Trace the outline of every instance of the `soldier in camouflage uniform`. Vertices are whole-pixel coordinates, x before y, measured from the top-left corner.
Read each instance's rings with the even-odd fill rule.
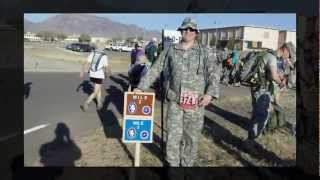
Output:
[[[253,108],[252,113],[252,125],[248,133],[248,139],[253,139],[259,136],[262,131],[268,126],[273,129],[276,127],[280,127],[284,125],[284,114],[282,113],[280,117],[276,117],[274,118],[270,116],[276,115],[274,110],[277,110],[277,112],[283,112],[283,110],[277,101],[277,97],[280,89],[286,85],[287,78],[284,76],[278,73],[277,61],[283,61],[293,56],[294,55],[290,55],[290,49],[287,44],[285,44],[277,50],[275,54],[267,52],[262,56],[263,63],[260,64],[257,76],[261,79],[259,79],[257,85],[251,87],[252,103]],[[272,119],[277,119],[275,121]]]
[[[213,54],[217,59],[216,63],[217,62],[220,76],[220,80],[222,76],[223,66],[222,66],[224,59],[225,61],[228,57],[228,52],[224,49],[220,47],[218,48],[214,48],[212,49],[213,53]]]
[[[204,107],[208,105],[213,99],[219,98],[219,75],[215,57],[212,52],[195,41],[196,37],[199,33],[196,22],[190,18],[185,18],[178,30],[182,33],[182,40],[179,44],[173,45],[161,53],[158,59],[147,74],[142,79],[138,87],[134,91],[138,92],[147,90],[154,81],[167,66],[169,77],[166,96],[168,108],[167,115],[167,144],[166,148],[167,156],[167,160],[171,166],[192,166],[197,157],[198,145],[198,139],[201,133],[204,121]]]

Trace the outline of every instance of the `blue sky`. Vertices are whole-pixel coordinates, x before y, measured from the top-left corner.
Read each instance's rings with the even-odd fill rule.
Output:
[[[171,29],[175,29],[181,24],[182,20],[186,17],[192,17],[196,19],[198,23],[199,29],[205,28],[209,28],[229,26],[248,25],[260,26],[267,27],[273,27],[282,29],[295,30],[296,28],[296,14],[278,14],[270,13],[266,14],[244,13],[194,13],[184,14],[180,13],[152,14],[139,14],[135,13],[129,14],[117,13],[119,14],[91,14],[102,17],[106,17],[112,20],[125,24],[135,24],[141,27],[145,28],[149,30],[160,30],[163,28]],[[52,14],[39,13],[35,14],[24,14],[25,18],[33,22],[40,22],[45,20],[49,17],[57,15],[58,14]]]

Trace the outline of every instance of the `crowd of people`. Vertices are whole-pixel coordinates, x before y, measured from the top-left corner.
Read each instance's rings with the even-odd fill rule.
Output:
[[[253,67],[251,62],[250,68],[256,67],[255,72],[251,72],[248,85],[251,89],[253,109],[251,119],[251,124],[248,134],[248,140],[253,140],[261,134],[270,123],[276,122],[272,128],[279,128],[283,126],[283,116],[273,116],[273,114],[281,108],[279,94],[288,83],[289,75],[295,68],[295,53],[291,44],[285,44],[276,51],[265,51],[257,53],[247,53],[244,55],[235,48],[230,51],[225,48],[219,47],[215,49],[211,49],[202,45],[196,40],[199,33],[196,21],[191,18],[185,18],[182,23],[178,28],[182,36],[182,40],[177,44],[173,44],[160,52],[156,38],[152,38],[150,42],[144,49],[138,41],[135,45],[135,49],[131,52],[131,60],[128,73],[133,92],[139,92],[148,91],[162,75],[167,83],[160,83],[165,93],[164,97],[167,102],[167,126],[166,159],[170,166],[193,166],[197,158],[198,144],[199,139],[204,122],[204,108],[219,98],[220,94],[220,84],[239,86],[244,82],[244,69],[249,68],[248,62],[255,58],[257,62]],[[79,77],[83,78],[84,71],[89,70],[90,80],[95,84],[93,92],[81,107],[82,111],[86,111],[90,102],[96,97],[97,103],[97,108],[101,108],[101,85],[105,77],[104,72],[110,72],[107,55],[100,52],[92,52],[83,67]]]

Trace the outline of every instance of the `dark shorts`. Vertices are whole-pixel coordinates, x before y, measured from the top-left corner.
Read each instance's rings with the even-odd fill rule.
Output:
[[[90,81],[96,84],[102,84],[103,83],[103,79],[90,77]]]

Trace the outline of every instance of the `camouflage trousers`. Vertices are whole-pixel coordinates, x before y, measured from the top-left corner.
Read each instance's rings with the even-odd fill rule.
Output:
[[[188,167],[193,166],[194,162],[197,158],[198,148],[198,140],[202,130],[204,121],[204,108],[200,107],[195,110],[185,110],[181,109],[179,105],[174,101],[168,101],[167,122],[167,143],[166,148],[167,156],[166,158],[170,166],[176,167],[181,166]]]

